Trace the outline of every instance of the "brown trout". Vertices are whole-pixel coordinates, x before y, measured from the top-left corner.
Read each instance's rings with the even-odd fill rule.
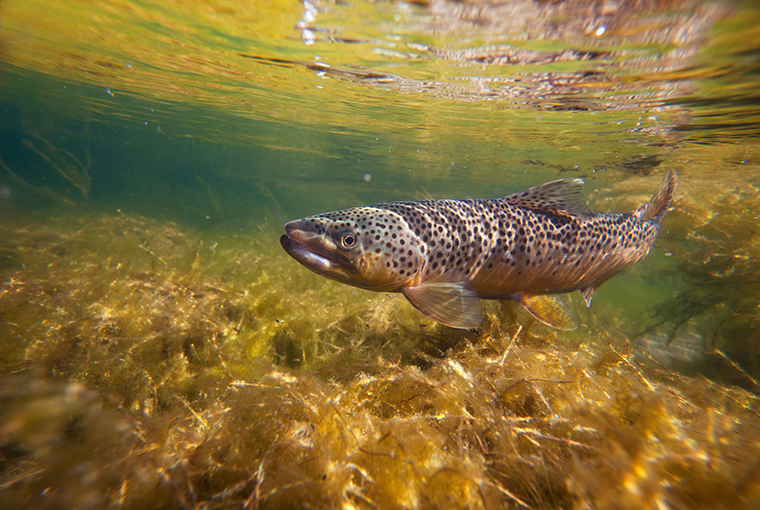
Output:
[[[342,283],[373,291],[400,292],[421,312],[437,322],[455,328],[476,328],[482,321],[481,299],[506,299],[518,301],[535,318],[552,327],[569,331],[577,327],[574,317],[558,294],[580,290],[587,306],[590,306],[595,289],[624,268],[645,258],[657,238],[662,220],[673,200],[678,175],[672,170],[666,174],[660,189],[649,202],[628,213],[605,214],[588,211],[580,195],[583,179],[557,180],[499,199],[400,201],[325,213],[288,222],[280,242],[287,253],[310,270]]]

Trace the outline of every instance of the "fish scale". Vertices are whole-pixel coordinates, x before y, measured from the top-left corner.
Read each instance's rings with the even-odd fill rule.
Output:
[[[433,319],[451,327],[474,328],[483,320],[480,299],[511,299],[520,302],[532,315],[548,325],[562,329],[574,329],[576,320],[558,294],[580,290],[589,307],[596,288],[622,269],[645,258],[657,238],[662,219],[673,198],[677,181],[675,172],[669,171],[658,193],[647,203],[628,213],[606,214],[590,212],[580,200],[581,179],[554,181],[499,199],[457,200],[452,199],[394,202],[325,213],[287,223],[280,243],[290,255],[313,271],[346,284],[377,291],[402,292],[414,306]]]

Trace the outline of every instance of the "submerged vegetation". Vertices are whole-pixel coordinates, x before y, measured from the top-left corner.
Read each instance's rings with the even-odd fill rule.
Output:
[[[175,2],[3,0],[0,42],[0,378],[0,508],[385,509],[667,509],[760,508],[760,269],[757,77],[757,7],[708,1],[572,2],[232,2],[221,0]],[[603,286],[583,327],[568,333],[547,329],[507,303],[490,303],[481,330],[459,332],[430,322],[399,296],[359,291],[313,276],[284,254],[277,243],[283,219],[320,211],[415,196],[492,196],[560,177],[583,177],[603,191],[591,199],[594,211],[629,211],[650,199],[653,177],[668,166],[678,167],[681,185],[659,241],[644,270],[633,268]],[[626,287],[619,293],[651,312],[633,321],[600,296],[622,279],[645,273],[657,284]]]
[[[681,216],[690,226],[682,249],[677,251],[679,276],[688,284],[674,296],[672,300],[652,312],[655,320],[651,328],[666,327],[670,342],[691,324],[704,340],[704,351],[721,361],[713,365],[727,367],[734,383],[743,385],[756,392],[760,389],[757,379],[760,375],[760,240],[760,196],[757,183],[749,182],[735,187],[729,186],[716,190],[714,180],[691,179],[686,183],[680,207]],[[698,198],[711,195],[711,200],[707,202]]]
[[[749,508],[760,503],[760,401],[753,393],[637,361],[627,337],[609,332],[562,334],[531,323],[508,307],[490,307],[482,332],[458,332],[430,323],[397,297],[345,288],[297,270],[277,249],[274,229],[259,227],[244,235],[200,235],[174,224],[122,214],[96,216],[91,211],[47,220],[28,218],[2,224],[1,294],[0,477],[5,502],[10,506],[164,508]]]
[[[90,142],[89,123],[84,123],[84,130],[80,132],[57,131],[56,136],[63,139],[75,139],[83,159],[78,158],[74,153],[62,146],[55,145],[40,134],[30,131],[26,132],[21,142],[28,150],[30,154],[35,154],[42,166],[37,170],[36,183],[24,178],[0,157],[0,175],[6,178],[46,200],[73,206],[80,202],[89,200],[92,184],[90,170],[92,158],[89,146]],[[29,164],[29,159],[24,159],[24,167],[34,166]],[[43,184],[58,181],[60,185]],[[23,169],[29,174],[28,167]]]

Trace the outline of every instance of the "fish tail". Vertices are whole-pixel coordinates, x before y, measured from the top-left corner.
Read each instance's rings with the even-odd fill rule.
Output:
[[[654,195],[646,206],[641,217],[645,220],[653,220],[660,224],[673,199],[677,183],[677,174],[673,169],[669,169],[665,176],[658,192]]]

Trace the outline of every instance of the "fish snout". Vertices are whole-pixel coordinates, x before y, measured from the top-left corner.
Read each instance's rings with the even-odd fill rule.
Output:
[[[310,243],[324,234],[325,230],[324,226],[319,224],[302,219],[287,222],[284,226],[287,235],[294,240],[301,243]]]
[[[295,232],[303,229],[302,225],[304,220],[293,220],[285,223],[284,227],[286,232],[288,236],[292,236]]]
[[[297,233],[301,233],[301,235],[319,236],[324,234],[327,229],[326,223],[314,218],[304,218],[300,219],[294,220],[285,223],[284,227],[287,234],[291,236]]]

